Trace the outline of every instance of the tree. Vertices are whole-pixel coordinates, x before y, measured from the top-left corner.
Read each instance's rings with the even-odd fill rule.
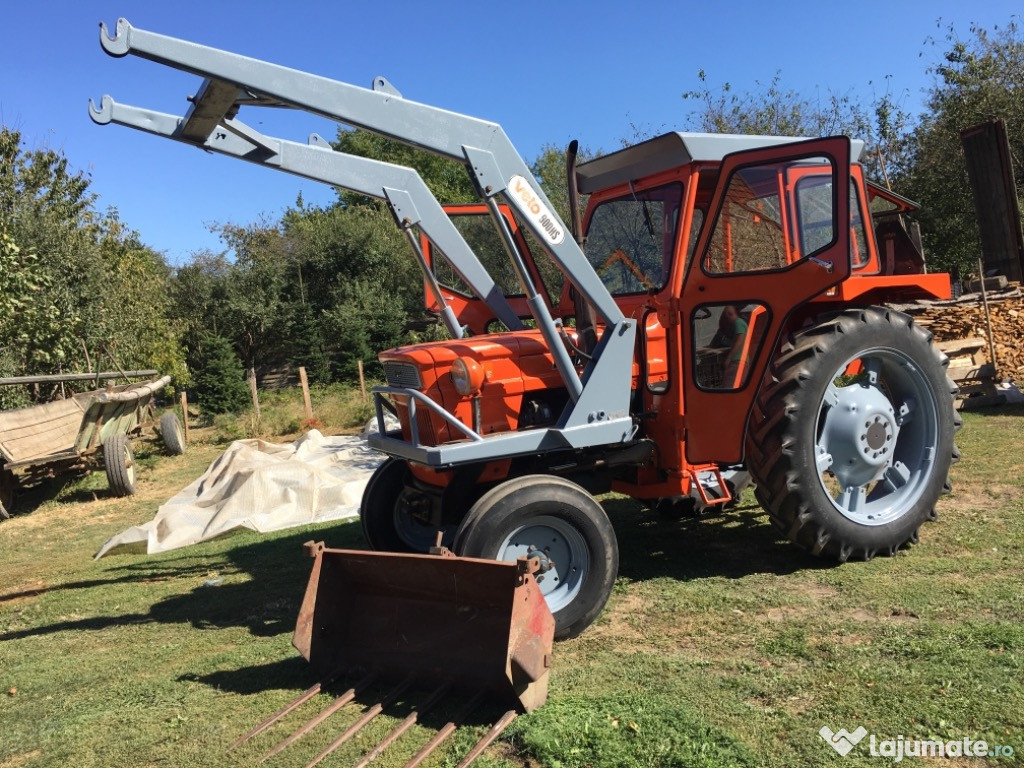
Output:
[[[783,86],[781,72],[777,71],[767,84],[756,81],[753,91],[738,92],[726,81],[716,93],[708,86],[706,73],[701,69],[697,75],[701,87],[683,93],[683,100],[699,102],[702,106],[691,114],[690,121],[696,130],[714,133],[732,133],[781,136],[819,136],[833,134],[844,128],[856,135],[866,132],[867,126],[862,111],[847,98],[830,94],[825,107],[810,101],[806,96]]]
[[[284,337],[287,312],[286,294],[290,280],[289,248],[286,237],[278,226],[264,222],[246,226],[221,225],[221,237],[234,253],[235,259],[228,269],[228,278],[223,284],[225,333],[229,333],[246,367],[250,368],[279,359]]]
[[[397,310],[394,301],[374,284],[366,281],[355,281],[346,285],[339,293],[339,299],[335,307],[325,312],[325,322],[328,338],[336,340],[333,350],[334,372],[339,378],[353,380],[358,374],[357,360],[370,364],[371,369],[376,368],[377,352],[400,345],[405,337],[404,331],[408,318],[407,314]]]
[[[40,268],[38,256],[33,251],[23,252],[5,228],[0,228],[0,375],[9,376],[17,375],[21,369],[21,360],[17,351],[25,346],[29,340],[40,336],[43,329],[54,326],[56,320],[52,307],[36,300],[36,296],[48,286],[48,277]],[[26,391],[17,388],[3,387],[0,391],[0,410],[24,406],[30,402]]]
[[[332,380],[330,360],[325,349],[322,320],[315,315],[309,303],[302,302],[291,305],[291,315],[288,320],[287,330],[289,363],[296,368],[305,367],[310,381],[321,384],[328,384]]]
[[[110,363],[132,369],[153,368],[172,376],[181,386],[189,382],[181,341],[181,327],[170,319],[171,311],[170,269],[162,257],[141,242],[138,233],[129,229],[119,220],[116,210],[110,209],[101,221],[95,254],[104,271],[103,284],[90,286],[93,293],[80,303],[81,338],[89,348],[108,358]]]
[[[13,374],[56,373],[74,366],[82,355],[80,301],[83,285],[93,282],[96,268],[89,255],[94,249],[98,229],[93,208],[95,198],[88,190],[88,180],[82,172],[72,173],[65,158],[50,150],[24,151],[20,133],[0,126],[0,225],[5,235],[5,251],[21,253],[22,263],[18,271],[24,279],[30,271],[32,278],[25,283],[9,285],[10,295],[20,305],[7,317],[17,335],[1,340]],[[19,289],[27,291],[19,296],[15,294]]]
[[[4,234],[5,286],[9,302],[15,302],[0,323],[0,359],[9,373],[44,374],[92,370],[115,363],[128,368],[157,367],[182,379],[186,374],[178,330],[167,316],[169,271],[161,256],[141,243],[139,235],[122,224],[113,208],[100,215],[86,174],[72,171],[66,158],[50,149],[24,150],[21,133],[0,126],[0,230]]]
[[[690,129],[704,132],[783,136],[817,137],[835,135],[845,135],[865,141],[866,147],[860,158],[870,175],[881,179],[884,170],[878,160],[879,150],[888,163],[899,163],[904,147],[903,143],[911,117],[900,107],[898,98],[887,88],[883,95],[874,97],[867,106],[852,95],[829,92],[824,100],[809,97],[783,85],[781,72],[776,72],[767,84],[755,80],[755,89],[747,92],[737,91],[726,81],[716,91],[707,85],[707,74],[701,69],[698,73],[699,87],[683,93],[683,99],[699,105],[688,115],[687,122]]]
[[[468,203],[477,202],[473,184],[462,163],[364,130],[339,129],[336,140],[333,145],[336,150],[352,155],[381,160],[416,170],[438,200],[444,204]],[[369,198],[341,189],[339,198],[343,205],[369,204]]]
[[[206,334],[201,340],[195,355],[194,386],[199,406],[208,414],[236,413],[244,409],[248,402],[248,391],[245,384],[243,368],[230,342],[224,337],[213,334]]]
[[[970,28],[971,38],[960,40],[952,26],[948,29],[944,41],[947,47],[931,70],[934,80],[927,102],[928,108],[910,138],[909,157],[900,177],[905,193],[920,202],[923,236],[931,265],[944,269],[955,269],[965,274],[974,271],[980,248],[976,217],[959,136],[961,129],[1000,117],[1006,122],[1018,190],[1024,189],[1024,100],[1021,96],[1021,85],[1024,81],[1024,36],[1019,25],[1012,20],[1006,27],[989,30],[976,26]]]

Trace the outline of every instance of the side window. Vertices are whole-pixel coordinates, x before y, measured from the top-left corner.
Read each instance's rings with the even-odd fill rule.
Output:
[[[685,265],[688,267],[695,254],[700,232],[704,219],[704,210],[700,208],[694,208],[692,218],[688,244],[687,245]]]
[[[796,186],[796,198],[799,211],[799,244],[801,255],[804,256],[830,244],[834,238],[832,210],[832,182],[830,177],[817,175],[801,177]],[[869,257],[864,222],[860,209],[860,202],[856,185],[851,180],[850,191],[851,265],[855,268],[863,266],[867,263]]]
[[[799,222],[798,243],[793,243],[788,217],[795,215],[781,202],[786,199],[785,181],[788,169],[808,165],[808,160],[741,167],[734,172],[729,179],[722,207],[715,221],[702,267],[710,274],[769,271],[783,269],[834,242],[835,213],[832,208],[831,169],[826,160],[812,161],[816,167],[820,166],[824,175],[809,178],[825,180],[821,188],[811,185],[805,193],[796,195],[796,217]]]
[[[733,174],[710,241],[704,267],[710,273],[748,272],[779,269],[787,266],[787,241],[780,204],[780,171],[775,165],[742,168]]]
[[[709,390],[734,390],[743,388],[749,380],[754,360],[762,345],[770,316],[767,306],[756,302],[739,302],[726,304],[704,304],[696,307],[692,317],[692,337],[694,341],[694,359],[692,363],[698,388]]]

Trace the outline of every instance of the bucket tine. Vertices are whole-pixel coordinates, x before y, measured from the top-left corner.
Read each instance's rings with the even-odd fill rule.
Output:
[[[414,676],[407,677],[390,691],[376,704],[372,706],[353,724],[311,761],[304,768],[312,768],[324,759],[336,749],[341,746],[392,703],[407,689],[414,683]]]
[[[358,693],[372,683],[376,676],[376,673],[370,673],[352,687],[339,696],[324,710],[266,753],[256,764],[261,764],[277,754],[299,739],[351,701]]]
[[[505,713],[463,759],[456,768],[467,768],[508,726],[513,721],[517,715],[516,710],[510,710]]]
[[[453,733],[458,726],[479,704],[485,695],[482,691],[473,695],[463,708],[447,723],[405,764],[404,768],[416,768],[444,741]]]
[[[323,686],[328,685],[337,677],[337,673],[329,676],[309,688],[303,693],[269,717],[240,737],[228,747],[226,751],[232,750],[264,731],[320,692]]]
[[[372,750],[367,753],[353,768],[364,768],[386,750],[391,744],[416,723],[420,715],[424,714],[431,708],[448,692],[449,684],[445,683],[439,687],[421,704],[415,707],[415,709]]]

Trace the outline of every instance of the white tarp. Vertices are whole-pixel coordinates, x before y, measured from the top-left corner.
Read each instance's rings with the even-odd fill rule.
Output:
[[[239,529],[267,532],[356,516],[363,491],[372,473],[386,456],[368,447],[363,435],[326,437],[312,429],[292,444],[275,444],[256,439],[235,441],[200,477],[160,507],[152,521],[126,530],[107,541],[96,554],[96,558],[115,553],[158,553],[206,541]]]

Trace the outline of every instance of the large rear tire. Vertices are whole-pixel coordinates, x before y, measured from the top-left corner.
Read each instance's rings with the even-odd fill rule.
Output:
[[[521,555],[541,557],[542,570],[536,577],[556,622],[555,639],[562,640],[578,636],[595,620],[609,599],[618,570],[618,547],[612,526],[600,504],[580,486],[562,478],[544,475],[528,475],[506,481],[483,495],[470,510],[456,533],[454,548],[457,555],[514,562]]]
[[[917,542],[919,526],[936,517],[935,506],[940,494],[949,489],[948,468],[959,456],[953,436],[961,421],[952,404],[956,388],[946,375],[947,360],[931,343],[931,335],[902,313],[879,307],[847,310],[823,322],[790,335],[772,366],[771,380],[760,392],[748,434],[747,463],[757,485],[757,497],[775,525],[793,542],[813,553],[846,561],[851,555],[869,559],[877,554],[893,555],[904,545]]]

